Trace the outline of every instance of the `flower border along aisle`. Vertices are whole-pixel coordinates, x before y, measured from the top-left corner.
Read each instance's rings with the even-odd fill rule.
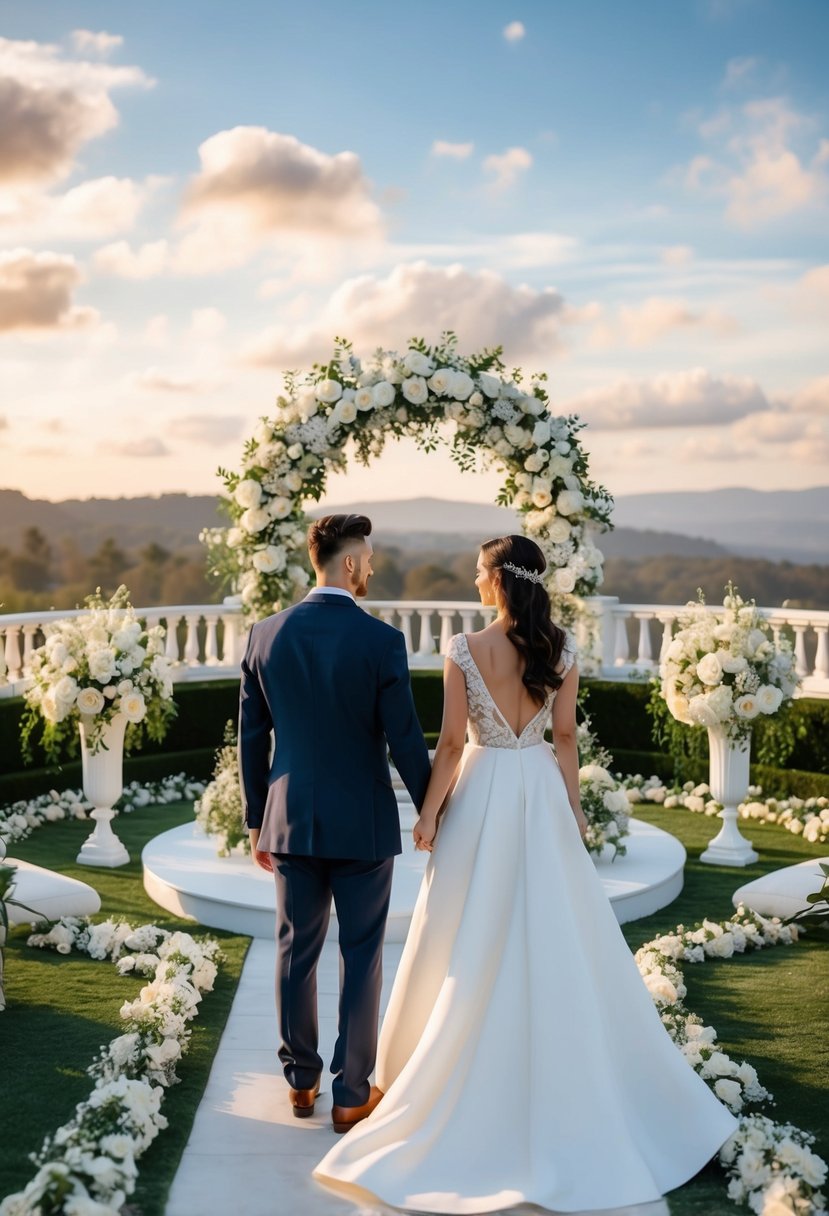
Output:
[[[136,1161],[168,1123],[160,1110],[165,1089],[177,1082],[176,1062],[189,1049],[190,1023],[197,1015],[203,992],[211,991],[222,956],[216,939],[197,940],[183,932],[172,933],[149,924],[134,928],[125,922],[91,923],[88,918],[64,918],[55,924],[48,933],[31,935],[28,945],[54,948],[61,954],[69,954],[73,948],[96,959],[110,958],[124,975],[133,973],[153,977],[133,1001],[125,1002],[120,1011],[126,1030],[102,1049],[87,1071],[96,1083],[89,1098],[77,1106],[73,1118],[46,1139],[40,1152],[31,1156],[39,1171],[23,1191],[0,1202],[0,1216],[34,1216],[89,1213],[98,1216],[116,1216],[135,1187],[137,1172]]]
[[[771,1094],[760,1084],[755,1068],[744,1061],[739,1065],[716,1046],[717,1032],[684,1006],[686,991],[679,963],[700,963],[712,958],[727,959],[750,950],[795,943],[799,937],[797,926],[761,916],[740,905],[731,919],[720,922],[705,920],[690,931],[682,925],[647,942],[636,952],[635,960],[669,1034],[688,1062],[710,1086],[718,1098],[739,1116],[746,1105],[773,1101]],[[759,1216],[826,1216],[825,1197],[819,1189],[826,1181],[827,1165],[812,1149],[816,1137],[789,1124],[780,1124],[761,1114],[741,1115],[738,1129],[720,1150],[718,1158],[729,1177],[728,1198],[746,1204]]]
[[[496,464],[507,474],[497,502],[520,510],[525,531],[542,547],[548,562],[547,585],[562,623],[571,623],[577,608],[569,593],[590,594],[602,583],[602,555],[593,542],[594,534],[610,526],[611,497],[588,477],[588,458],[576,437],[583,425],[576,416],[552,417],[542,375],[523,387],[520,369],[505,379],[500,347],[466,357],[458,354],[455,335],[447,334],[433,347],[414,339],[404,354],[378,349],[364,367],[346,340],[336,338],[333,359],[303,375],[287,375],[276,420],[263,417],[244,449],[242,474],[221,469],[233,527],[203,531],[211,571],[241,596],[244,614],[257,619],[291,603],[309,584],[304,549],[307,522],[302,503],[324,497],[328,474],[345,468],[347,441],[353,440],[361,464],[381,455],[387,436],[412,437],[421,449],[432,452],[442,440],[439,429],[446,421],[457,426],[449,447],[453,459],[463,471],[473,470],[479,457]]]
[[[660,691],[671,715],[680,723],[708,728],[710,778],[712,796],[722,805],[722,827],[700,859],[710,864],[745,866],[757,860],[757,855],[737,827],[737,808],[748,789],[752,722],[760,713],[770,717],[791,701],[798,685],[791,642],[773,635],[769,626],[760,616],[755,602],[743,600],[729,581],[721,611],[711,612],[706,606],[700,589],[698,603],[689,602],[676,621],[678,627],[660,667]]]

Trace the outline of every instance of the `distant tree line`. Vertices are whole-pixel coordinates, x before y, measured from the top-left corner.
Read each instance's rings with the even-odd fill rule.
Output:
[[[128,587],[135,605],[218,602],[224,593],[207,575],[200,545],[188,552],[171,553],[154,541],[136,550],[123,549],[113,537],[106,537],[92,553],[86,555],[69,536],[52,543],[38,527],[24,529],[18,548],[0,547],[0,612],[7,613],[82,606],[84,598],[98,587],[108,596],[123,582]]]
[[[15,548],[0,547],[0,613],[77,607],[98,586],[108,595],[122,582],[128,587],[135,606],[219,602],[226,591],[207,575],[203,551],[199,544],[175,553],[152,541],[136,549],[123,548],[114,537],[106,537],[91,554],[84,553],[73,539],[66,536],[53,544],[38,527],[28,527]],[[681,604],[696,597],[696,589],[701,586],[709,603],[720,602],[725,583],[732,578],[745,598],[754,597],[760,605],[829,609],[829,566],[796,564],[730,556],[669,556],[607,559],[601,594],[616,595],[623,602]],[[378,543],[369,594],[375,599],[477,600],[474,584],[477,552],[471,549],[455,552],[405,549]]]

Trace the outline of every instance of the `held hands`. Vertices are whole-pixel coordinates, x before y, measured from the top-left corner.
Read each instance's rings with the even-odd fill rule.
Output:
[[[257,848],[260,833],[260,829],[256,828],[249,828],[249,834],[251,849],[251,856],[253,863],[269,873],[273,873],[273,860],[270,853],[261,851]]]
[[[436,818],[421,815],[413,828],[413,839],[416,850],[432,852],[437,829]]]

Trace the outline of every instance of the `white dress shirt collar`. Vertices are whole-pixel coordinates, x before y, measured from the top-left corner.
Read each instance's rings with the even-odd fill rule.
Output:
[[[352,593],[346,589],[333,586],[317,586],[310,591],[308,595],[323,594],[327,594],[346,596],[356,603],[356,599]]]

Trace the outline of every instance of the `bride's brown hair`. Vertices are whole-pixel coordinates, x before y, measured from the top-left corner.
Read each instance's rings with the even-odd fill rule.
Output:
[[[544,703],[549,690],[556,690],[564,679],[555,669],[560,660],[566,637],[565,631],[552,621],[549,596],[543,584],[518,575],[505,568],[505,563],[540,574],[546,570],[546,560],[539,546],[525,536],[511,535],[486,541],[481,547],[482,560],[488,571],[498,570],[500,577],[500,590],[508,623],[507,636],[525,660],[523,682],[534,702],[540,705]]]

